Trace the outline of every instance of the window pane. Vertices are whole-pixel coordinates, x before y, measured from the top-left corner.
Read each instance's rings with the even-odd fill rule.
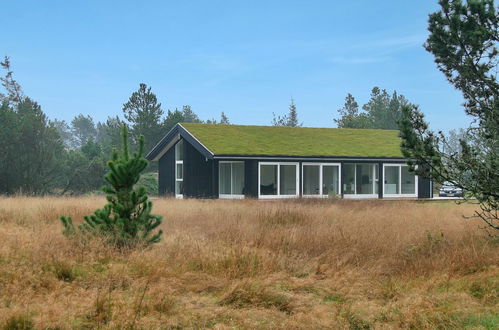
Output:
[[[355,164],[344,164],[342,172],[344,172],[342,174],[343,190],[344,194],[355,194]]]
[[[339,167],[337,166],[323,166],[323,195],[325,195],[334,196],[339,194],[338,188],[339,186]]]
[[[373,164],[356,164],[356,183],[357,187],[356,194],[373,194]]]
[[[280,165],[280,195],[296,195],[297,191],[296,190],[296,173],[297,165]]]
[[[184,158],[184,150],[183,146],[184,146],[183,140],[180,140],[175,146],[175,160],[183,160]]]
[[[179,179],[183,179],[183,164],[181,163],[177,163],[176,166],[176,178]]]
[[[238,195],[242,195],[243,194],[244,184],[244,163],[240,162],[235,162],[237,163],[232,163],[232,194]]]
[[[231,164],[229,163],[220,163],[219,166],[219,194],[231,194]]]
[[[316,195],[320,194],[320,165],[303,165],[303,195]]]
[[[384,194],[399,194],[399,166],[387,166],[385,167],[384,176]]]
[[[277,165],[260,165],[260,195],[277,195]]]
[[[175,190],[175,194],[178,195],[183,194],[183,181],[176,181]]]
[[[375,164],[374,169],[375,167],[374,172],[375,170],[374,175],[375,181],[374,185],[374,189],[375,189],[374,193],[377,194],[379,193],[379,168],[378,164]]]
[[[402,175],[401,182],[401,193],[404,194],[415,194],[415,174],[410,172],[409,171],[407,166],[402,166],[401,169],[401,177]]]

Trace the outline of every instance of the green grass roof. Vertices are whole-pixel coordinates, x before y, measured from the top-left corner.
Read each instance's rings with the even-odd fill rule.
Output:
[[[403,157],[400,150],[400,140],[398,136],[398,131],[392,130],[323,128],[295,127],[253,126],[181,123],[184,127],[212,152],[216,155],[276,155],[299,156],[378,157]]]

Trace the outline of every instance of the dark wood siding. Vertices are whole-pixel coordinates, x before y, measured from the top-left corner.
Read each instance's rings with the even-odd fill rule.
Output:
[[[159,163],[159,170],[158,168],[159,176],[159,194],[165,196],[174,196],[175,194],[175,148],[171,148],[160,158]]]
[[[208,159],[192,146],[188,141],[184,140],[184,159],[183,163],[184,169],[184,175],[183,179],[184,189],[184,197],[208,198],[212,198],[216,196],[216,192],[214,190],[214,183],[218,175],[214,172],[217,168],[214,160]]]
[[[431,181],[428,179],[422,177],[418,177],[418,198],[432,198],[433,196]]]
[[[244,191],[245,197],[250,198],[258,198],[258,161],[254,160],[245,160],[245,182]]]

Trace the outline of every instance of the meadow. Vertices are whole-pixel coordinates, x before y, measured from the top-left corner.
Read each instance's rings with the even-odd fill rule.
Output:
[[[112,249],[100,241],[85,241],[63,237],[59,215],[70,215],[76,221],[105,204],[104,197],[55,198],[51,197],[0,197],[0,329],[32,328],[41,329],[179,329],[183,328],[256,329],[338,328],[343,329],[451,328],[490,329],[499,328],[499,239],[488,236],[479,220],[462,218],[473,213],[474,205],[457,205],[450,202],[310,200],[264,202],[253,200],[230,201],[154,199],[154,213],[163,215],[164,236],[161,242],[146,249],[127,251]]]

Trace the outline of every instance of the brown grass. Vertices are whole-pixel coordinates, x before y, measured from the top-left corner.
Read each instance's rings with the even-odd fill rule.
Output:
[[[250,200],[238,201],[157,199],[153,211],[164,216],[162,242],[150,248],[126,253],[110,249],[98,241],[84,243],[64,238],[58,218],[62,214],[78,219],[104,204],[104,199],[99,197],[73,198],[17,198],[0,198],[0,327],[15,329],[15,325],[30,325],[36,328],[218,328],[349,328],[356,329],[379,328],[493,328],[499,326],[499,242],[489,237],[479,227],[481,223],[461,217],[474,211],[472,205],[383,201],[326,201],[306,200],[267,202]]]

